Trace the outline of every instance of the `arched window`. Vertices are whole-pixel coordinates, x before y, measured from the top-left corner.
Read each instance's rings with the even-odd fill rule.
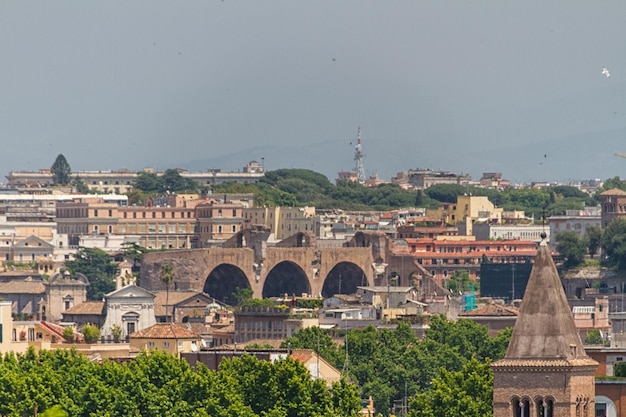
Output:
[[[553,417],[554,400],[550,398],[543,399],[539,399],[536,401],[537,413],[537,417]]]
[[[530,417],[530,402],[528,398],[521,399],[514,397],[511,402],[512,410],[512,417]]]

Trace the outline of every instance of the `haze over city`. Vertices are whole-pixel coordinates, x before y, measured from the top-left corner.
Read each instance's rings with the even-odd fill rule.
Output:
[[[0,131],[5,149],[0,155],[0,173],[50,167],[58,153],[64,153],[73,170],[141,169],[145,167],[238,170],[251,160],[264,160],[267,169],[308,168],[334,179],[338,170],[352,170],[357,127],[361,125],[366,174],[388,179],[397,172],[415,167],[448,170],[479,177],[482,172],[499,171],[513,181],[606,178],[626,173],[626,161],[613,153],[626,150],[626,53],[626,3],[619,0],[598,3],[577,1],[478,2],[272,1],[189,1],[182,3],[155,1],[85,3],[80,1],[30,3],[13,0],[0,4]]]

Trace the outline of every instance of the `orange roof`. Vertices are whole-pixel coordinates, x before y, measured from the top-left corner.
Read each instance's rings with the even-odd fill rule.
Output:
[[[158,323],[154,325],[142,330],[135,332],[130,335],[131,338],[140,339],[198,339],[199,335],[196,333],[178,325],[171,323]]]
[[[603,192],[600,194],[601,196],[606,195],[626,195],[626,191],[616,188],[614,188]]]
[[[0,293],[9,294],[40,294],[45,292],[46,290],[45,284],[41,281],[17,280],[8,282],[0,283]]]
[[[103,312],[104,302],[100,301],[87,301],[74,306],[69,309],[64,311],[63,314],[73,314],[96,315],[101,315]]]
[[[477,309],[469,311],[459,314],[459,316],[494,316],[498,317],[507,316],[518,316],[519,312],[516,308],[511,307],[493,303],[485,305],[477,308]]]

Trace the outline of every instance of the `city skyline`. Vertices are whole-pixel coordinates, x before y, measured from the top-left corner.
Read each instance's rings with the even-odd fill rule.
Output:
[[[49,168],[58,154],[63,152],[74,170],[139,170],[145,167],[238,170],[251,160],[265,160],[266,169],[307,168],[334,179],[338,171],[352,170],[357,128],[361,125],[366,174],[388,179],[400,171],[418,168],[440,169],[478,176],[483,172],[500,172],[514,182],[618,177],[626,168],[626,161],[614,155],[626,149],[625,57],[622,44],[626,36],[626,4],[619,1],[596,3],[559,1],[491,4],[458,2],[400,2],[391,4],[363,1],[296,3],[278,0],[261,4],[248,1],[188,2],[182,6],[163,1],[141,1],[131,4],[67,2],[32,5],[12,0],[0,6],[0,47],[4,64],[0,70],[0,134],[9,150],[0,154],[0,172]]]

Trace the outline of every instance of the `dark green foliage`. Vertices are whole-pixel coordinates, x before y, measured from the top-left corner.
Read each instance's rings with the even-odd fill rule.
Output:
[[[79,178],[78,176],[74,178],[73,183],[74,187],[75,187],[77,192],[81,194],[87,194],[91,193],[89,188],[80,177]]]
[[[71,180],[71,169],[69,164],[63,154],[59,154],[55,160],[51,168],[52,173],[53,177],[53,185],[65,185],[70,184]]]
[[[623,378],[626,377],[626,362],[616,362],[618,363],[614,363],[614,376]]]
[[[148,194],[155,194],[169,192],[195,192],[198,190],[198,186],[192,179],[188,178],[182,177],[178,171],[174,169],[168,169],[161,175],[157,175],[156,173],[146,172],[139,172],[134,184],[134,188]]]
[[[173,192],[195,192],[198,188],[197,184],[193,180],[189,178],[182,177],[178,171],[174,169],[167,169],[160,177],[161,187],[160,191],[164,192],[168,191]]]
[[[481,362],[473,358],[462,366],[464,367],[459,371],[451,371],[443,369],[438,377],[433,379],[432,387],[427,393],[418,393],[410,403],[410,416],[441,417],[455,416],[474,417],[486,417],[492,415],[493,409],[492,401],[493,389],[493,375],[487,362]]]
[[[440,202],[444,202],[453,203],[457,201],[457,197],[466,194],[468,190],[468,188],[464,186],[456,184],[436,184],[426,189],[425,192],[430,198],[436,200]]]
[[[607,265],[621,269],[626,269],[626,219],[618,218],[610,223],[603,231],[601,241],[601,246],[606,256],[605,261]]]
[[[625,182],[618,176],[616,176],[605,181],[598,191],[598,195],[599,194],[605,191],[613,189],[619,189],[625,191],[626,191],[626,182]]]
[[[585,233],[584,242],[591,257],[595,255],[600,247],[602,239],[602,230],[600,226],[596,225],[591,225],[586,227]]]
[[[596,328],[593,328],[586,334],[584,342],[587,345],[599,345],[604,343],[600,330]]]
[[[457,270],[445,281],[447,289],[453,293],[467,293],[473,290],[479,293],[480,287],[478,282],[470,278],[469,272],[466,270]]]
[[[493,338],[489,336],[485,327],[468,320],[448,321],[442,316],[434,316],[424,340],[418,339],[408,324],[400,324],[395,330],[370,327],[351,330],[347,333],[348,371],[349,377],[360,385],[362,398],[372,397],[378,412],[388,416],[394,401],[401,401],[406,393],[410,398],[421,392],[427,397],[433,393],[433,389],[464,378],[469,380],[464,386],[447,388],[456,391],[454,401],[478,406],[478,402],[485,402],[479,409],[484,410],[492,408],[491,387],[473,400],[468,397],[485,388],[482,383],[492,378],[488,365],[491,361],[503,358],[513,329],[506,329]],[[318,328],[307,328],[298,331],[283,343],[284,348],[289,341],[291,348],[306,348],[318,350],[322,356],[339,369],[343,369],[346,362],[346,346],[334,346],[329,334]],[[437,386],[434,382],[437,377],[442,381]],[[477,363],[467,365],[470,359]],[[445,407],[453,407],[452,401]],[[481,376],[474,376],[477,371]]]
[[[185,362],[162,352],[142,353],[127,365],[106,361],[100,365],[73,351],[60,350],[35,353],[32,348],[26,354],[17,356],[10,354],[0,358],[0,415],[14,417],[31,415],[35,407],[40,414],[82,416],[128,416],[133,417],[152,416],[245,417],[268,416],[300,416],[329,417],[338,415],[355,416],[359,406],[357,387],[344,381],[327,390],[322,380],[313,380],[305,367],[298,362],[288,359],[272,363],[249,356],[225,361],[220,372],[214,372],[201,365],[195,371]]]
[[[90,283],[87,289],[87,298],[90,300],[101,300],[105,294],[109,293],[115,289],[114,277],[117,273],[118,267],[112,260],[111,256],[102,250],[97,248],[86,248],[82,247],[76,252],[74,260],[70,260],[65,263],[65,267],[69,270],[71,274],[81,273],[87,277]]]
[[[565,231],[557,234],[556,239],[558,243],[556,248],[559,253],[564,259],[564,266],[567,268],[576,266],[580,264],[584,261],[585,247],[584,243],[575,231]]]

